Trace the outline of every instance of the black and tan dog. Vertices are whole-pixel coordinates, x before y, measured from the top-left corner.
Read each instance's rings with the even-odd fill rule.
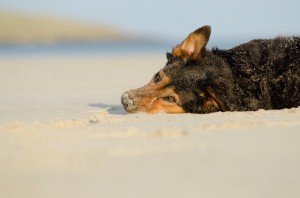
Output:
[[[168,113],[207,113],[219,111],[254,111],[260,109],[277,109],[297,107],[300,105],[300,37],[278,37],[274,39],[266,40],[254,40],[229,50],[225,50],[213,49],[209,51],[205,48],[210,36],[211,30],[210,26],[204,26],[191,33],[183,42],[172,50],[172,53],[167,53],[167,65],[157,73],[149,83],[142,87],[137,89],[131,90],[123,94],[121,99],[125,110],[130,113],[140,112],[155,113],[163,112]]]

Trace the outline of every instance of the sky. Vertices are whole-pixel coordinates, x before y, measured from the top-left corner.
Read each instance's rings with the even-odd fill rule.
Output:
[[[21,11],[27,13],[39,14],[62,17],[93,23],[106,24],[110,25],[126,32],[148,36],[172,39],[183,39],[192,31],[203,25],[212,25],[212,37],[217,38],[234,38],[238,39],[243,38],[249,39],[260,38],[267,38],[279,35],[300,35],[300,11],[300,0],[251,0],[247,1],[235,0],[208,0],[204,1],[200,0],[174,0],[170,1],[162,0],[150,0],[146,1],[138,0],[56,0],[0,0],[0,9],[4,10]]]

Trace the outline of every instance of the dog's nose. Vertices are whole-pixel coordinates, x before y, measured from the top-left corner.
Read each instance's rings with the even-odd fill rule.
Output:
[[[123,105],[125,110],[128,111],[133,110],[135,107],[134,102],[128,93],[129,92],[127,92],[123,94],[121,98],[121,101]]]

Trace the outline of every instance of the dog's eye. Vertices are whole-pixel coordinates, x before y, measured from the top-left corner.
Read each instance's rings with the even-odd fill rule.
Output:
[[[162,79],[161,75],[158,73],[156,74],[155,74],[154,78],[154,82],[155,84],[159,83]]]
[[[176,103],[176,99],[172,96],[165,96],[167,97],[162,97],[162,99],[170,103]]]

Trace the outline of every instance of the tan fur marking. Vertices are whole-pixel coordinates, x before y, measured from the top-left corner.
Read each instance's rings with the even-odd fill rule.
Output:
[[[135,96],[135,98],[137,105],[137,112],[158,113],[162,112],[167,113],[185,113],[184,109],[180,106],[177,104],[180,104],[180,100],[178,96],[173,89],[174,88],[169,87],[165,88],[166,85],[170,82],[170,78],[169,77],[165,75],[163,71],[160,71],[160,75],[162,76],[162,81],[156,84],[154,83],[153,79],[147,84],[144,86],[140,88],[133,90],[131,90],[131,94]],[[172,96],[176,99],[177,103],[171,103],[166,101],[161,98],[165,96]]]
[[[157,95],[161,96],[157,98],[149,108],[148,111],[150,113],[161,113],[159,112],[168,113],[185,113],[184,109],[180,106],[178,104],[180,99],[179,99],[178,95],[174,92],[173,88],[169,87],[170,88],[163,89],[158,91]],[[170,95],[176,98],[177,103],[170,103],[162,99],[162,96],[168,96]]]

